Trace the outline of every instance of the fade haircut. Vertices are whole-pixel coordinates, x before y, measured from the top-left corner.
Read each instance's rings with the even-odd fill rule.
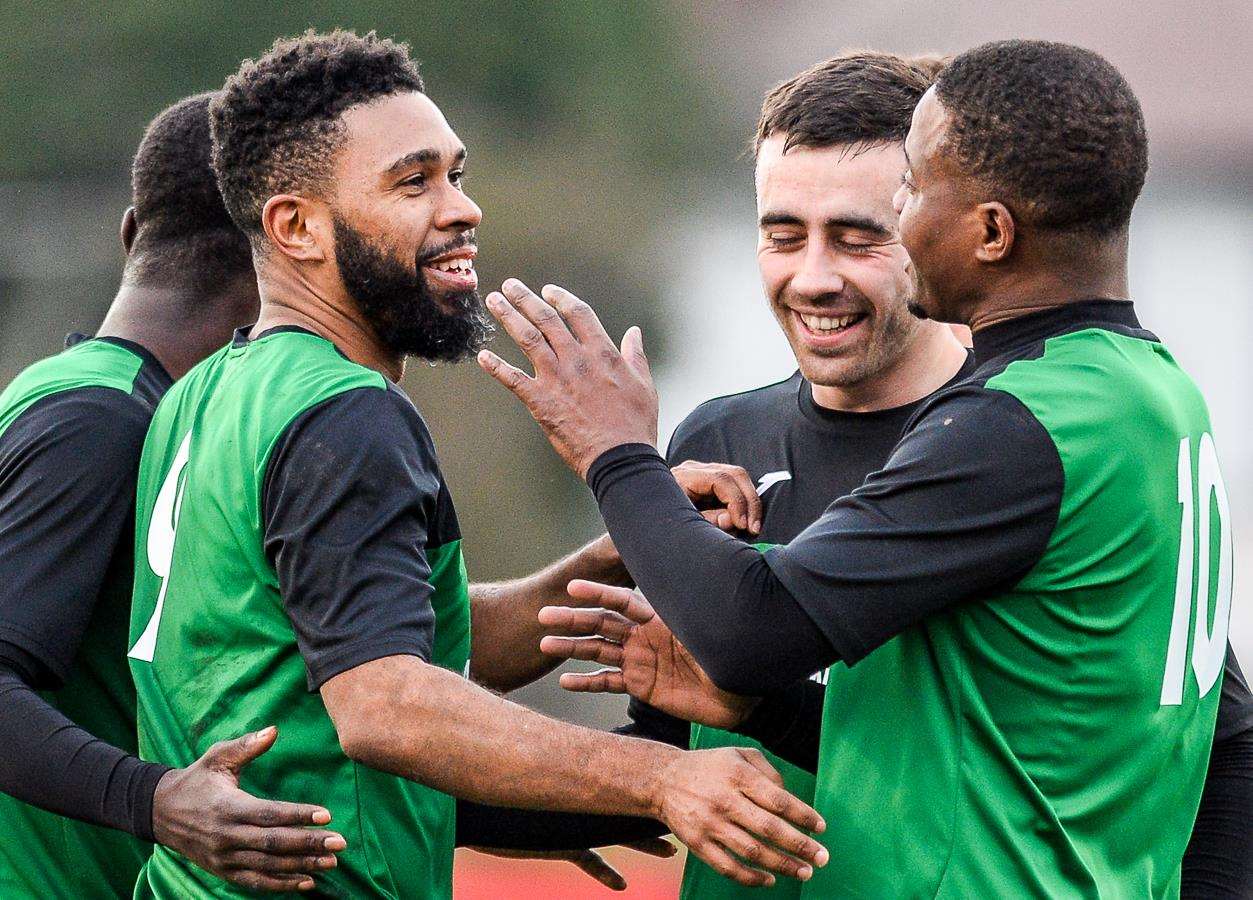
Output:
[[[279,193],[319,194],[329,181],[334,152],[343,138],[342,113],[350,107],[396,93],[424,91],[424,85],[406,45],[378,37],[374,31],[362,36],[338,29],[323,35],[310,30],[298,37],[278,40],[261,58],[245,60],[238,71],[227,79],[220,96],[212,103],[213,163],[225,204],[236,224],[254,239],[262,233],[261,214],[267,199]]]
[[[818,148],[844,144],[860,148],[903,141],[908,132],[914,107],[933,82],[942,61],[937,57],[910,58],[871,51],[850,51],[815,65],[770,90],[763,103],[753,144],[754,154],[769,136],[784,134],[783,152],[797,146]]]
[[[147,127],[132,164],[132,202],[138,227],[124,273],[125,281],[198,282],[211,275],[216,279],[228,279],[253,271],[249,242],[234,224],[223,203],[211,163],[211,142],[208,109],[214,93],[206,93],[183,99],[161,112]]]
[[[984,44],[956,57],[937,79],[936,95],[949,117],[944,149],[963,171],[1006,193],[1007,205],[1024,220],[1040,228],[1102,236],[1123,232],[1145,181],[1148,165],[1147,133],[1139,101],[1115,67],[1093,51],[1062,43],[1014,40]]]

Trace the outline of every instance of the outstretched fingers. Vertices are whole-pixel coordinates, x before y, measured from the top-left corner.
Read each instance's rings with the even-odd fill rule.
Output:
[[[623,673],[617,669],[603,669],[589,673],[575,673],[571,672],[563,673],[559,679],[560,686],[565,690],[573,692],[628,694]]]
[[[542,607],[538,614],[538,622],[552,630],[551,634],[562,636],[597,636],[620,643],[626,640],[635,626],[633,622],[621,614],[607,610],[552,606]]]
[[[590,661],[610,666],[621,666],[624,658],[624,650],[620,644],[598,638],[573,638],[557,636],[546,636],[541,639],[540,650],[547,655],[563,659]]]
[[[596,606],[622,615],[633,622],[643,624],[649,621],[655,613],[648,602],[634,590],[581,579],[575,579],[568,583],[567,592],[572,599],[583,601],[580,606]]]

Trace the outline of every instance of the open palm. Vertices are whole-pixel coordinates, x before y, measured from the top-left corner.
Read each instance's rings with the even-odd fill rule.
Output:
[[[560,679],[561,686],[570,691],[626,693],[678,718],[725,729],[736,727],[751,710],[755,700],[721,691],[640,594],[629,589],[580,580],[571,582],[567,591],[578,606],[543,608],[539,621],[556,632],[540,641],[543,652],[562,658],[594,661],[613,668],[590,673],[564,673]]]

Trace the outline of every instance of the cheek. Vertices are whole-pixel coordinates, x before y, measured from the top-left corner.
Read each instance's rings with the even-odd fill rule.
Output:
[[[767,249],[759,252],[758,259],[760,274],[764,291],[768,299],[773,303],[777,302],[782,291],[794,273],[795,265],[794,261],[800,254],[780,254]]]

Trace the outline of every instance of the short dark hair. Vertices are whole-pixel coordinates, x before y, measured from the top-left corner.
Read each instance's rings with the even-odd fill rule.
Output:
[[[298,37],[278,40],[261,58],[245,60],[210,107],[214,148],[213,163],[228,211],[240,229],[255,237],[261,232],[261,213],[267,199],[278,192],[318,191],[329,177],[331,158],[343,134],[337,119],[349,107],[395,93],[424,90],[424,85],[406,45],[369,33],[364,36],[338,29],[323,35],[310,30]]]
[[[763,103],[754,141],[754,153],[768,137],[784,134],[784,152],[795,146],[824,147],[842,144],[869,146],[903,141],[909,129],[913,110],[934,79],[936,67],[928,58],[911,59],[897,55],[868,51],[850,51],[817,64],[770,90]]]
[[[1140,104],[1124,78],[1112,64],[1092,51],[1063,43],[1014,40],[988,43],[957,56],[939,75],[936,86],[937,98],[950,117],[946,147],[962,170],[1004,191],[1014,212],[1036,227],[1101,235],[1124,230],[1143,186],[1148,166],[1147,134]]]
[[[148,126],[134,158],[132,169],[132,203],[138,228],[127,265],[127,279],[194,280],[210,269],[226,278],[253,270],[248,239],[236,228],[223,203],[211,163],[211,143],[208,108],[214,93],[205,93],[183,99],[161,112]]]

